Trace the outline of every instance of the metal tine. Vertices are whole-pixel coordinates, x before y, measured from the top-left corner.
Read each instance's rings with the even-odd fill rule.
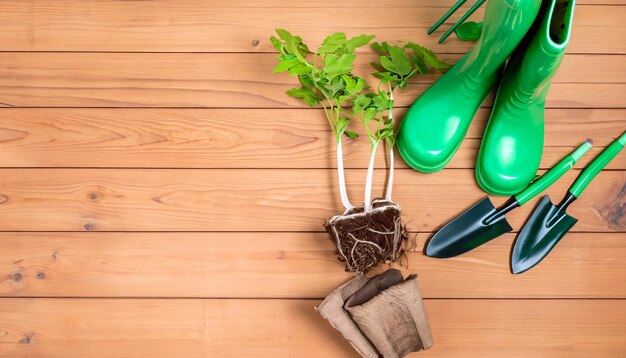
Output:
[[[455,12],[457,11],[459,7],[463,5],[467,0],[457,0],[457,2],[439,19],[427,32],[427,34],[431,34],[442,24]]]
[[[478,0],[456,23],[449,29],[445,32],[443,36],[439,39],[438,43],[441,44],[451,34],[463,23],[467,20],[467,18],[473,14],[486,0]]]

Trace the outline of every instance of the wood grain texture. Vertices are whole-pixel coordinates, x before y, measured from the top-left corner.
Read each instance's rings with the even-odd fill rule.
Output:
[[[99,167],[201,168],[336,168],[334,143],[322,110],[292,109],[77,109],[35,109],[5,108],[0,111],[0,167]],[[587,137],[593,138],[595,148],[576,165],[583,167],[618,134],[626,127],[626,109],[547,109],[546,114],[545,148],[541,168],[549,168]],[[481,137],[490,112],[482,108],[473,123],[462,146],[447,168],[474,168]],[[369,144],[363,140],[353,141],[347,138],[344,144],[345,166],[351,168],[367,168]],[[611,169],[626,169],[626,156],[619,156],[607,167]],[[377,165],[383,168],[385,160],[381,149]],[[354,126],[354,130],[365,136],[362,126]],[[409,168],[402,160],[397,160],[397,167]],[[397,114],[403,114],[407,109],[400,109]]]
[[[240,357],[254,350],[254,357],[358,357],[355,351],[313,310],[318,300],[209,300],[187,299],[168,300],[88,299],[2,299],[0,307],[0,344],[3,348],[2,357],[105,357],[204,357],[208,356]],[[592,301],[550,300],[524,301],[514,300],[427,300],[425,304],[435,339],[434,347],[418,355],[429,357],[523,357],[538,356],[561,357],[586,357],[590,356],[617,357],[626,349],[626,343],[623,338],[626,331],[626,301]]]
[[[324,221],[340,211],[335,183],[335,172],[328,170],[305,169],[283,170],[153,170],[7,169],[0,172],[0,231],[282,231],[322,231]],[[446,170],[434,175],[424,175],[408,169],[396,171],[394,195],[402,206],[411,230],[432,231],[470,206],[485,195],[474,182],[472,170]],[[626,171],[606,171],[600,173],[577,202],[568,209],[568,213],[581,220],[573,231],[626,231],[626,189]],[[347,170],[348,193],[356,204],[360,201],[366,170]],[[561,198],[579,171],[572,170],[548,190],[557,201]],[[519,227],[533,208],[531,203],[507,215],[513,227]],[[375,173],[374,195],[382,193],[385,172],[380,170]],[[494,203],[504,202],[504,198],[495,198]]]
[[[100,51],[185,52],[248,52],[273,51],[268,39],[276,27],[283,27],[301,35],[311,46],[317,46],[327,34],[337,31],[344,31],[352,36],[364,33],[375,33],[380,40],[409,40],[418,42],[438,52],[466,53],[474,43],[460,41],[453,36],[441,46],[435,41],[451,24],[446,24],[430,37],[425,32],[453,4],[452,0],[431,2],[403,0],[399,1],[388,0],[373,2],[353,0],[340,2],[325,0],[313,3],[284,0],[258,2],[240,1],[226,3],[214,0],[156,1],[87,1],[57,0],[52,2],[41,0],[27,2],[13,0],[0,2],[0,22],[8,31],[0,32],[0,43],[8,51]],[[575,14],[572,40],[568,50],[571,53],[626,53],[626,8],[611,6],[588,6],[584,3],[614,4],[616,0],[587,0],[578,2]],[[470,18],[478,21],[483,17],[483,8]],[[457,18],[470,4],[466,4],[453,19]],[[347,10],[351,16],[344,16]]]
[[[297,85],[297,80],[286,74],[271,74],[276,64],[275,54],[271,54],[135,53],[0,53],[0,105],[11,107],[187,107],[274,108],[307,107],[300,101],[286,96],[284,92]],[[625,62],[621,56],[593,55],[568,55],[555,78],[545,105],[552,108],[625,108],[622,93],[626,93]],[[438,76],[430,75],[415,80],[415,84],[398,93],[396,102],[398,106],[409,106]],[[356,72],[364,75],[372,71],[368,67],[371,55],[359,61]],[[581,68],[589,69],[582,77]],[[492,96],[486,102],[487,107],[492,101]]]
[[[243,297],[248,298],[322,298],[353,275],[342,271],[343,266],[337,259],[334,245],[325,233],[1,233],[0,238],[0,296],[41,297],[186,297],[209,298]],[[513,276],[509,272],[509,255],[515,234],[508,234],[464,255],[446,260],[424,257],[421,251],[429,234],[421,233],[413,236],[409,246],[413,248],[397,267],[407,275],[413,273],[419,274],[423,296],[429,298],[626,298],[626,286],[622,284],[626,271],[626,242],[624,233],[570,233],[541,264],[522,275]],[[378,267],[373,273],[381,271],[385,267]]]
[[[424,31],[455,2],[406,0],[297,2],[290,0],[243,1],[191,0],[58,0],[0,1],[0,242],[0,358],[48,357],[356,357],[356,353],[313,309],[320,299],[352,275],[344,272],[323,229],[322,222],[339,211],[333,146],[322,114],[283,94],[297,83],[293,77],[270,73],[277,61],[267,38],[279,25],[301,35],[314,48],[332,31],[378,34],[377,40],[410,40],[426,45],[453,64],[474,44],[453,37],[441,45],[435,43],[448,24],[429,37]],[[415,244],[402,261],[404,274],[418,273],[436,344],[421,357],[624,357],[626,350],[626,260],[626,155],[618,156],[568,211],[581,221],[540,265],[523,275],[511,276],[507,265],[514,234],[508,234],[460,257],[439,261],[420,253],[429,234],[484,195],[475,184],[472,168],[494,94],[485,102],[456,157],[444,171],[430,176],[416,173],[399,160],[394,196],[403,206]],[[547,99],[545,153],[541,168],[547,168],[588,136],[595,140],[595,154],[626,128],[626,0],[579,0],[576,7],[572,41]],[[364,142],[345,141],[349,195],[356,204],[361,201],[367,150]],[[399,114],[440,75],[418,77],[410,90],[398,95]],[[576,169],[547,191],[558,201],[577,173]],[[509,214],[509,221],[518,230],[534,202]],[[382,154],[377,163],[375,194],[381,192],[385,175]],[[372,51],[364,49],[356,72],[366,74]],[[577,167],[586,164],[593,155],[588,154]]]

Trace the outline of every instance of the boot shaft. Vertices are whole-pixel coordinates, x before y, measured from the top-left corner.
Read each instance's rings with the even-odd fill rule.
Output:
[[[459,72],[467,72],[467,78],[472,81],[479,81],[485,77],[492,75],[498,72],[502,65],[520,43],[535,20],[541,7],[542,0],[489,0],[484,15],[483,33],[475,45],[466,56],[465,60],[459,68]]]
[[[546,3],[532,28],[512,56],[500,83],[490,118],[483,136],[476,165],[476,179],[481,188],[490,194],[503,195],[513,195],[524,189],[533,180],[540,164],[543,151],[545,102],[552,79],[562,61],[570,36],[574,4],[573,0],[551,0]]]
[[[574,12],[575,0],[552,0],[542,10],[542,15],[538,18],[536,26],[534,26],[513,55],[507,68],[503,84],[508,88],[514,90],[515,94],[511,96],[513,101],[518,105],[523,106],[535,101],[544,102],[553,78],[564,57],[565,51],[570,39],[572,21]]]

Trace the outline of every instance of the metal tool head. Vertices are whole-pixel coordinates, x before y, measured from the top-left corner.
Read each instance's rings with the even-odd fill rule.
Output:
[[[496,209],[488,197],[485,197],[471,208],[450,222],[437,232],[429,241],[426,248],[426,255],[431,257],[444,258],[456,256],[471,250],[503,234],[512,231],[512,228],[504,216],[504,213],[511,209],[507,207]]]
[[[513,274],[523,273],[536,265],[548,255],[554,247],[576,223],[577,219],[567,214],[561,205],[554,205],[546,194],[540,201],[517,236],[511,257],[511,270]]]

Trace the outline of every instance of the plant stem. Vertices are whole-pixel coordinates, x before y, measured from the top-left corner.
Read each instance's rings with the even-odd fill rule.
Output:
[[[346,210],[350,210],[356,207],[349,201],[346,188],[345,179],[343,160],[342,145],[341,134],[336,137],[336,147],[338,179],[341,200],[343,205]]]
[[[385,195],[385,199],[388,201],[392,201],[392,192],[394,177],[394,142],[388,141],[389,147],[389,173],[387,185]],[[394,89],[389,82],[389,88],[390,94],[389,96],[390,100],[390,104],[388,116],[388,120],[392,122],[394,121],[393,113],[394,93]]]
[[[340,104],[335,105],[328,95],[326,95],[324,91],[320,89],[329,103],[330,108],[327,108],[325,104],[324,109],[328,120],[336,138],[336,149],[337,163],[338,181],[340,196],[343,205],[346,211],[356,208],[349,200],[345,182],[345,173],[343,161],[342,138],[343,133],[337,133],[337,123],[339,119]],[[332,117],[334,113],[335,118]]]
[[[365,186],[364,199],[364,211],[367,212],[371,211],[371,205],[372,207],[371,198],[372,186],[375,157],[377,146],[379,142],[377,141],[372,141],[372,145],[370,159],[367,171],[366,182]]]
[[[392,201],[392,192],[394,176],[394,150],[393,146],[390,145],[389,152],[390,156],[389,163],[390,167],[389,168],[389,173],[387,185],[386,190],[385,199],[388,201]]]

